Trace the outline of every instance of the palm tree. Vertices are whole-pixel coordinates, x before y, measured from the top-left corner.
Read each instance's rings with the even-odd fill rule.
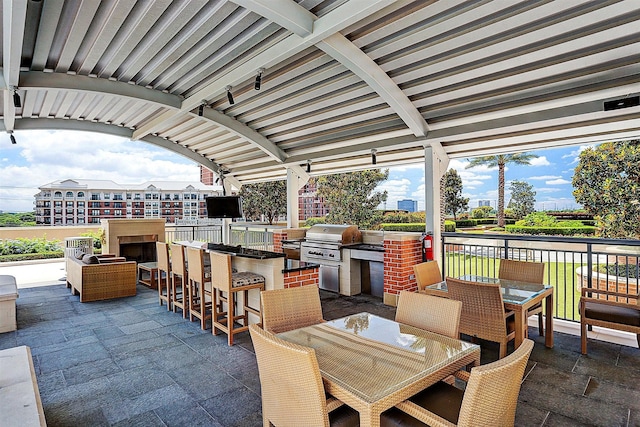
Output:
[[[504,173],[505,165],[509,163],[513,163],[521,165],[529,165],[531,159],[539,157],[537,155],[526,153],[518,153],[514,154],[510,154],[491,156],[484,156],[471,159],[469,164],[464,168],[467,169],[479,166],[486,166],[490,168],[498,167],[498,205],[497,210],[498,226],[503,228],[505,224],[504,213],[504,200],[505,178]]]

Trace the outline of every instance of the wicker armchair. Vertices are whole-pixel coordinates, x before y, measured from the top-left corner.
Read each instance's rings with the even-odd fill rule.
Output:
[[[460,332],[466,335],[500,343],[500,359],[506,356],[508,341],[515,339],[515,325],[514,312],[505,312],[503,300],[499,284],[489,284],[459,280],[447,277],[446,281],[450,298],[462,302],[462,308],[460,326]]]
[[[314,349],[297,345],[280,339],[252,323],[249,328],[257,360],[261,386],[263,426],[271,425],[287,427],[308,426],[328,426],[332,425],[349,426],[359,426],[358,413],[335,398],[327,398]]]
[[[517,261],[518,260],[501,259],[500,261],[498,278],[508,280],[517,280],[526,282],[543,284],[544,280],[544,272],[545,264],[541,262]],[[528,315],[529,316],[537,314],[538,318],[539,335],[544,337],[544,324],[542,316],[542,302],[528,309]],[[528,336],[528,331],[524,331],[526,332]]]
[[[163,300],[167,305],[167,309],[171,311],[172,304],[171,281],[169,254],[169,246],[164,242],[156,242],[157,261],[158,273],[158,292],[159,304],[163,306]]]
[[[533,341],[526,339],[512,354],[498,361],[481,366],[472,368],[464,391],[446,383],[440,382],[397,405],[395,409],[383,412],[380,425],[387,427],[396,426],[433,426],[462,426],[485,427],[514,426],[515,414],[522,380],[530,354],[534,345]]]
[[[314,285],[301,286],[301,287],[271,290],[261,292],[261,300],[263,320],[263,328],[268,331],[274,333],[279,333],[324,322],[321,305],[318,287]]]
[[[460,301],[412,292],[406,291],[401,291],[399,295],[395,319],[397,322],[409,325],[454,338],[459,338],[459,328],[462,305]]]
[[[418,286],[418,292],[424,292],[424,287],[437,283],[442,282],[442,274],[438,265],[437,261],[429,261],[414,265],[413,268]]]

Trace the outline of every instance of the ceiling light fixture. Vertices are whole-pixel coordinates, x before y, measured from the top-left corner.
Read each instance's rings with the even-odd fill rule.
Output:
[[[201,104],[199,107],[198,112],[198,116],[202,117],[204,112],[204,104]]]
[[[373,165],[376,165],[377,163],[377,154],[376,156],[377,150],[375,149],[371,149],[371,161]]]
[[[14,135],[13,136],[13,132],[10,132],[10,139],[12,144],[17,144],[17,142]]]
[[[307,162],[306,169],[306,173],[310,173],[311,171],[311,160],[308,160]]]
[[[21,108],[21,100],[20,96],[17,91],[18,90],[14,90],[13,95],[13,99],[14,107],[17,108]]]
[[[264,69],[262,68],[260,68],[256,77],[255,82],[254,89],[256,90],[260,90],[261,86],[261,80]]]
[[[232,86],[226,86],[227,95],[228,101],[230,105],[234,105],[235,103],[231,92]]]

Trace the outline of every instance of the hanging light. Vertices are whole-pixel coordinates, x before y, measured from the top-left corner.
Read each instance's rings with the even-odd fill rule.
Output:
[[[17,144],[17,142],[14,135],[13,136],[13,132],[10,132],[10,139],[12,144]]]
[[[264,71],[264,69],[262,68],[260,68],[256,77],[254,87],[255,90],[260,90],[261,86],[261,78]]]
[[[202,117],[204,112],[204,104],[201,104],[198,109],[198,116]]]
[[[309,173],[311,172],[311,160],[308,160],[307,163],[306,168],[306,172]]]
[[[20,96],[17,91],[18,90],[14,90],[13,95],[13,99],[14,107],[17,108],[21,108],[21,100]]]
[[[228,101],[230,105],[234,105],[235,103],[231,92],[232,86],[226,86],[227,95]]]
[[[376,156],[377,150],[375,149],[371,149],[371,161],[372,165],[376,165],[377,163],[377,154]]]

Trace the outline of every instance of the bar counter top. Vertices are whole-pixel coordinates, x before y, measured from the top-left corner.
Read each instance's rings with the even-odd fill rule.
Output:
[[[213,243],[207,243],[207,249],[213,251],[230,254],[236,256],[248,258],[259,259],[284,258],[286,254],[242,247],[243,246],[237,246]]]

